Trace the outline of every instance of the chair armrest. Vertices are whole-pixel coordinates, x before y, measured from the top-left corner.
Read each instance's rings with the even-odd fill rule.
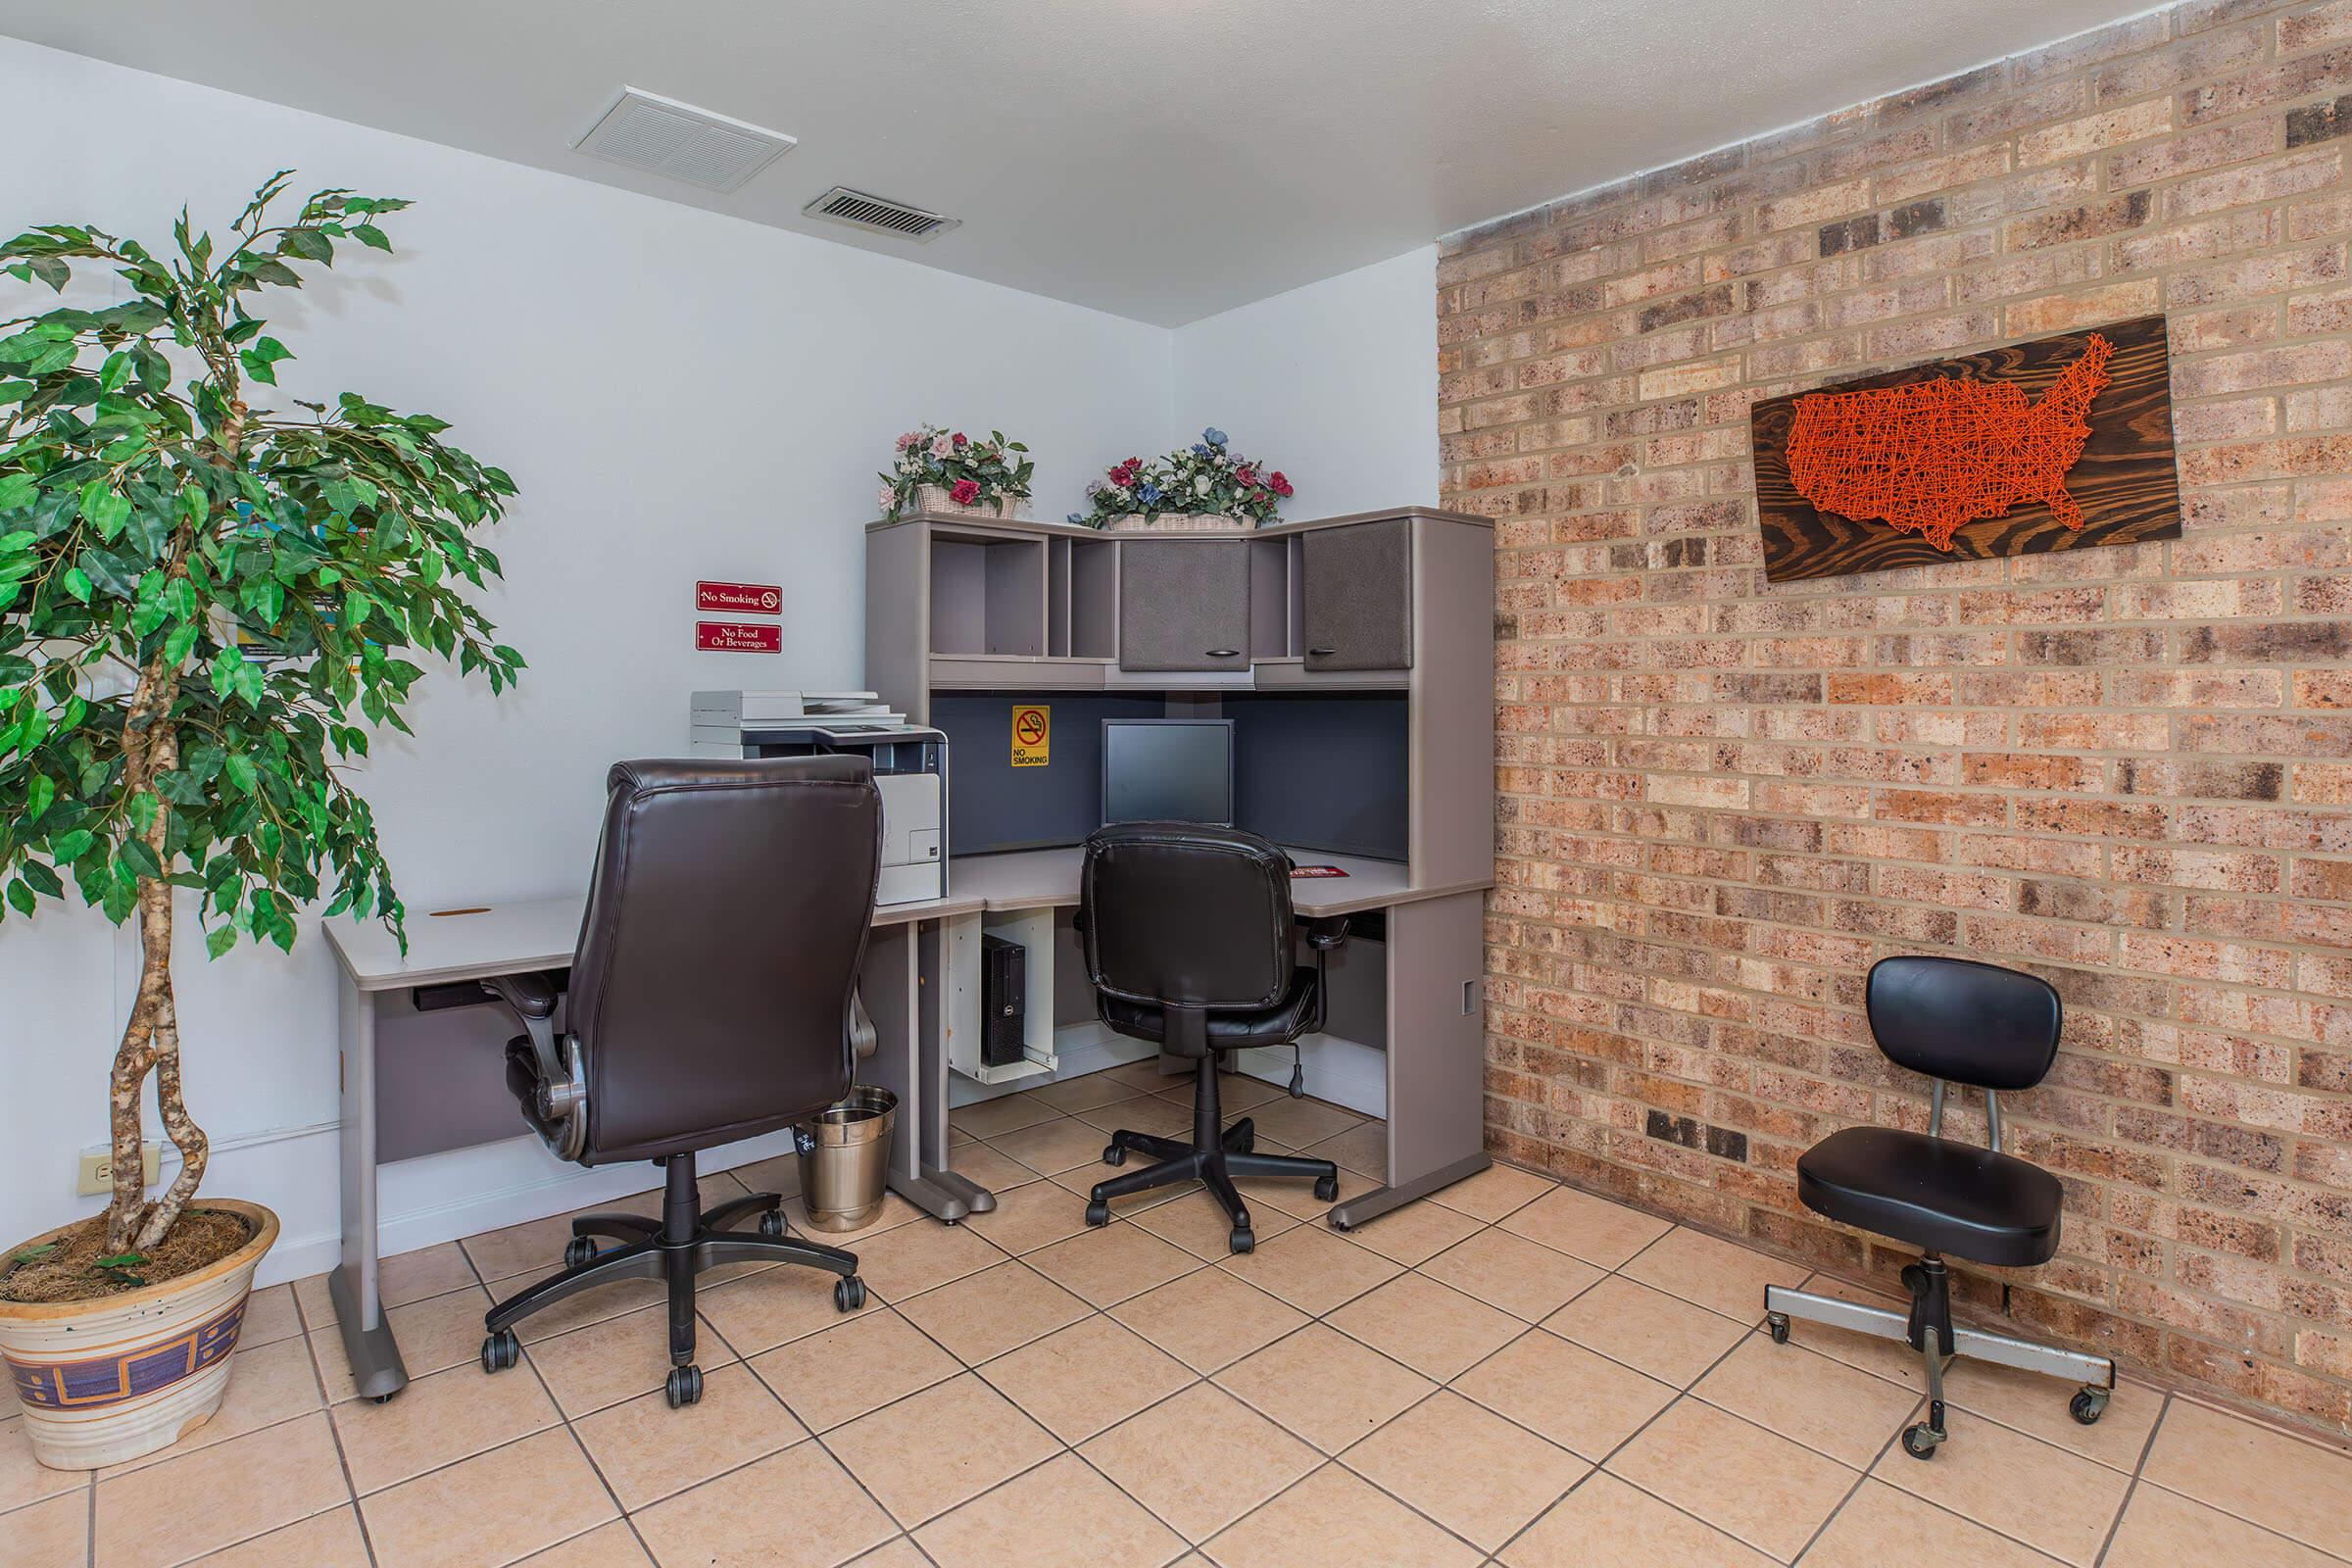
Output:
[[[1306,918],[1302,921],[1308,945],[1319,953],[1326,953],[1344,945],[1348,935],[1348,917],[1344,915]]]
[[[515,1011],[525,1022],[552,1018],[558,996],[555,986],[543,972],[529,972],[485,978],[480,983]]]

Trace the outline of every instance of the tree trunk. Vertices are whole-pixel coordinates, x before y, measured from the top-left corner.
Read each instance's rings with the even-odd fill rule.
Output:
[[[181,1098],[176,1018],[171,976],[173,888],[158,878],[140,877],[137,888],[142,957],[139,987],[113,1064],[110,1095],[113,1188],[107,1219],[110,1251],[146,1250],[158,1245],[200,1179],[209,1152],[209,1141],[188,1117]],[[125,800],[152,789],[156,776],[177,765],[176,736],[170,719],[179,681],[179,670],[166,664],[159,653],[141,671],[126,717]],[[183,1164],[164,1201],[149,1209],[145,1201],[141,1093],[147,1073],[160,1065],[159,1097],[167,1131],[182,1153]],[[162,864],[171,808],[159,799],[156,816],[141,837]]]

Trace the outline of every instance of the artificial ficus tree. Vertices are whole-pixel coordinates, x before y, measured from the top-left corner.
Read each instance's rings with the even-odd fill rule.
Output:
[[[301,287],[306,268],[332,267],[339,245],[391,250],[378,220],[409,203],[323,189],[274,222],[290,171],[262,185],[220,244],[180,215],[168,253],[78,224],[40,225],[0,246],[0,270],[63,294],[75,263],[109,265],[130,297],[96,309],[60,308],[0,322],[0,920],[73,888],[118,925],[136,912],[142,956],[139,985],[111,1071],[111,1251],[145,1251],[160,1243],[203,1178],[209,1145],[185,1106],[171,961],[176,890],[188,890],[214,957],[245,938],[292,946],[297,909],[326,896],[325,910],[403,920],[369,809],[345,777],[377,724],[409,732],[400,710],[423,671],[410,654],[437,656],[504,690],[523,664],[462,592],[501,569],[477,537],[515,492],[509,475],[439,440],[447,422],[345,394],[331,406],[299,401],[289,414],[257,405],[290,354],[254,311],[266,289]],[[147,1202],[140,1155],[142,1085],[152,1071],[161,1118],[182,1160],[163,1198]]]

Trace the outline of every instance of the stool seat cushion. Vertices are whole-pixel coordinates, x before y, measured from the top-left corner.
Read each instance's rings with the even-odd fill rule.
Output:
[[[1904,1130],[1865,1126],[1841,1130],[1809,1149],[1798,1160],[1798,1195],[1805,1206],[1835,1220],[1933,1251],[1998,1266],[2035,1266],[2054,1255],[2059,1238],[2062,1191],[2058,1178],[2030,1162],[1985,1149]]]

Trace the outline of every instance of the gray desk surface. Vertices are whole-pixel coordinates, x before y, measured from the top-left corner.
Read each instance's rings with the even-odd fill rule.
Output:
[[[377,922],[339,918],[325,922],[324,933],[357,989],[371,992],[566,965],[573,959],[585,894],[497,904],[443,912],[412,911],[408,919],[409,949],[405,956],[390,932]],[[1072,847],[957,858],[951,862],[949,898],[879,907],[873,923],[883,926],[982,911],[1076,906],[1082,850]],[[1492,881],[1413,887],[1402,863],[1302,850],[1292,852],[1300,865],[1336,865],[1348,873],[1346,877],[1293,879],[1294,909],[1305,917],[1343,914],[1489,887]]]

